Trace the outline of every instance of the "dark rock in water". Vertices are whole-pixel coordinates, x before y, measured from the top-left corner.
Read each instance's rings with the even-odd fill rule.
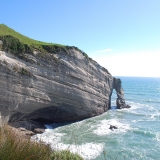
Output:
[[[110,128],[108,128],[112,130],[113,129],[117,129],[119,128],[113,125],[110,125]]]
[[[123,99],[117,98],[116,102],[117,106],[117,109],[130,108],[131,106],[125,104],[125,101]]]
[[[117,96],[116,105],[117,103],[117,109],[129,108],[132,106],[127,105],[125,102],[124,96],[124,92],[121,84],[121,80],[117,78],[114,78],[114,89],[116,90]]]

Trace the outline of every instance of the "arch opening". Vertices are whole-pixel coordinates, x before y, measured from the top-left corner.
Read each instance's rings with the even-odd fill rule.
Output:
[[[112,97],[111,95],[112,98],[110,99],[113,100],[113,107],[112,105],[112,100],[111,102],[111,109],[112,107],[114,108],[121,109],[125,108],[129,108],[132,106],[127,105],[125,102],[124,96],[124,92],[121,84],[122,83],[120,79],[118,78],[114,78],[113,87]],[[116,101],[116,105],[115,103]]]

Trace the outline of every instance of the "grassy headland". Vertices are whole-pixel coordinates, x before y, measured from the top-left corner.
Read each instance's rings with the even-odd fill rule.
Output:
[[[88,58],[87,54],[83,52],[83,51],[78,48],[74,46],[68,46],[60,44],[52,43],[48,43],[35,40],[25,36],[19,33],[14,30],[3,24],[0,24],[0,40],[4,41],[2,46],[0,46],[0,49],[10,51],[13,53],[20,54],[25,53],[23,52],[33,53],[35,50],[41,53],[56,53],[62,50],[67,53],[69,49],[73,49],[73,48],[79,51],[87,58]]]
[[[0,38],[3,42],[3,48],[5,49],[9,49],[13,52],[34,52],[32,51],[37,50],[41,52],[47,52],[46,47],[47,46],[51,46],[49,47],[53,49],[51,50],[54,50],[58,48],[65,48],[65,46],[64,45],[48,43],[35,40],[34,40],[23,35],[19,33],[14,30],[3,24],[0,24]]]

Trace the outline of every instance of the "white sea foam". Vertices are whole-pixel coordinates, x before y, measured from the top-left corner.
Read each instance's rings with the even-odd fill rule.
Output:
[[[158,112],[156,113],[151,115],[150,118],[151,119],[154,121],[160,117],[160,113]]]
[[[73,153],[77,153],[83,157],[83,158],[87,160],[94,159],[101,154],[103,150],[104,144],[100,143],[87,143],[80,145],[75,145],[71,144],[73,145],[70,144],[58,143],[58,145],[56,146],[52,144],[51,145],[52,149],[61,150],[69,150]]]
[[[157,133],[156,134],[156,140],[160,142],[160,132],[159,132]]]
[[[38,134],[34,136],[32,136],[32,140],[41,141],[45,142],[47,144],[52,144],[57,145],[58,143],[61,139],[61,137],[65,135],[64,133],[57,133],[55,132],[51,129],[46,129],[44,133],[42,134]]]
[[[93,131],[95,134],[103,136],[104,135],[116,133],[123,132],[125,132],[130,129],[130,126],[128,124],[124,124],[117,121],[119,120],[116,119],[112,119],[108,120],[103,120],[100,122],[101,123],[97,125],[97,129]],[[116,126],[118,128],[116,129],[112,129],[114,130],[109,129],[110,127],[110,125]]]
[[[43,142],[50,145],[53,150],[69,150],[73,153],[76,153],[80,155],[85,159],[87,160],[94,159],[102,153],[104,146],[104,144],[102,143],[85,143],[80,145],[76,144],[66,144],[61,142],[61,138],[66,134],[62,133],[57,133],[51,129],[46,129],[44,133],[42,134],[38,134],[32,137],[32,140],[40,141],[44,141]]]
[[[134,110],[144,107],[144,104],[137,103],[129,101],[126,101],[126,104],[128,104],[132,107],[127,110]]]

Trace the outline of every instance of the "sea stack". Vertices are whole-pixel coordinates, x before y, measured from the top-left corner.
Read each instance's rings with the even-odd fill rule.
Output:
[[[121,82],[122,84],[121,79],[117,78],[118,79],[114,78],[114,89],[116,90],[117,98],[116,102],[117,108],[118,109],[128,108],[132,107],[128,105],[125,103],[124,95],[124,92],[121,84]]]

